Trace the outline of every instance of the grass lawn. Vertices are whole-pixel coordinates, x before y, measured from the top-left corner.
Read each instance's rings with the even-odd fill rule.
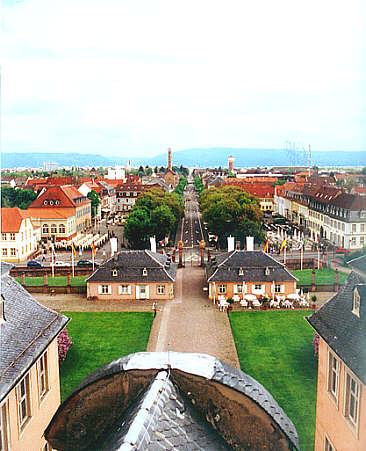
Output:
[[[84,377],[103,365],[119,357],[132,353],[146,350],[151,326],[153,319],[153,313],[109,312],[62,312],[68,317],[72,319],[67,326],[69,335],[74,343],[69,350],[66,360],[60,366],[61,396],[62,400],[81,382]]]
[[[317,284],[331,284],[335,282],[335,271],[330,269],[315,269],[315,280]],[[304,270],[295,270],[291,271],[293,275],[299,279],[299,284],[312,284],[312,269],[306,269]],[[340,284],[343,284],[348,274],[345,274],[339,271],[338,279]]]
[[[54,277],[48,276],[48,286],[67,286],[67,276],[58,276]],[[25,277],[25,286],[43,286],[43,277]],[[75,277],[71,277],[71,286],[85,286],[86,284],[85,282],[86,276],[77,276]],[[21,277],[15,277],[15,280],[21,284]]]
[[[230,312],[230,321],[242,370],[260,382],[273,396],[295,425],[300,438],[300,447],[302,451],[313,451],[314,445],[316,396],[317,361],[314,357],[312,343],[314,331],[303,318],[313,312],[304,310],[288,312],[282,311]]]

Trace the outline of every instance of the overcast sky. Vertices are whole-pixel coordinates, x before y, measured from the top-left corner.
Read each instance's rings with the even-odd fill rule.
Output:
[[[2,39],[2,151],[7,152],[78,152],[128,157],[153,155],[165,152],[168,146],[175,151],[191,147],[259,147],[282,148],[287,140],[309,145],[315,150],[366,150],[366,2],[362,0],[183,0],[99,0],[3,0],[1,15]]]

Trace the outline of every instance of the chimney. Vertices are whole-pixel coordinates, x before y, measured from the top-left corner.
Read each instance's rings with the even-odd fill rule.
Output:
[[[235,238],[231,236],[230,235],[227,239],[228,243],[228,252],[230,252],[234,250],[234,242]]]
[[[156,253],[156,241],[155,237],[150,237],[150,241],[151,251],[152,252]]]
[[[171,148],[168,148],[168,169],[172,170],[172,161]]]
[[[252,237],[248,236],[247,238],[246,236],[246,243],[247,251],[254,251],[254,237]]]

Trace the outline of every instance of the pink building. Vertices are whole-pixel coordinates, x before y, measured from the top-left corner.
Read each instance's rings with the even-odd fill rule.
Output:
[[[365,281],[355,273],[351,273],[342,289],[319,310],[307,319],[320,336],[319,345],[319,352],[315,444],[315,451],[366,451],[366,288]]]

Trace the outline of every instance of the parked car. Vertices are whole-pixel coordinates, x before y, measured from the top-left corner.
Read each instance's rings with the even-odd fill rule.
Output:
[[[30,268],[38,268],[43,266],[44,265],[40,262],[36,260],[31,260],[27,262],[27,267]]]
[[[60,267],[63,266],[68,266],[68,267],[72,265],[68,262],[60,261],[56,261],[54,264],[54,266]]]
[[[80,260],[77,262],[77,266],[80,267],[92,267],[93,265],[92,261],[88,260]],[[99,266],[99,263],[95,262],[94,261],[94,265],[95,267]]]
[[[341,248],[337,248],[336,247],[335,252],[340,254],[345,253],[350,253],[351,251],[347,249]]]

